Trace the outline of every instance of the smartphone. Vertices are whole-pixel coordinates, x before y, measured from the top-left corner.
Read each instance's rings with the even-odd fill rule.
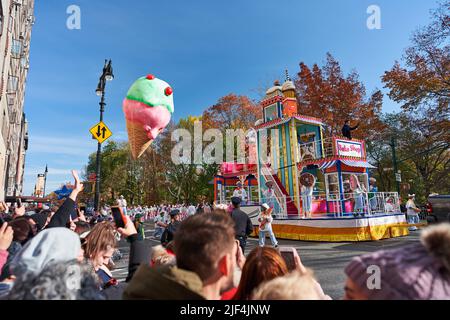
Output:
[[[124,228],[126,224],[126,218],[121,208],[117,206],[113,206],[115,207],[111,207],[111,210],[113,218],[115,223],[118,228]]]
[[[74,220],[78,218],[78,214],[76,209],[72,211],[70,215],[72,220]]]
[[[16,206],[17,208],[21,208],[22,206],[22,202],[21,198],[17,198],[16,201]]]
[[[279,251],[287,266],[289,271],[292,271],[296,269],[296,266],[294,256],[295,248],[291,247],[280,247]]]

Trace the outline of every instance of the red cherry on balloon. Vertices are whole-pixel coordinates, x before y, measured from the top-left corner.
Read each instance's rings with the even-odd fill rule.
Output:
[[[165,90],[165,95],[168,96],[172,94],[173,92],[173,91],[171,87],[167,87]]]
[[[155,76],[151,74],[150,74],[145,77],[149,80],[151,80],[155,79]]]

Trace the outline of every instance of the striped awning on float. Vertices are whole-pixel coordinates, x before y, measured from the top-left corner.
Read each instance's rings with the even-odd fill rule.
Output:
[[[343,164],[348,165],[346,166],[365,168],[371,168],[369,169],[377,168],[366,161],[358,160],[347,160],[341,159],[343,160],[340,160]]]
[[[336,164],[336,160],[332,160],[334,161],[329,161],[322,163],[319,167],[320,170],[324,170],[329,168],[335,165]]]

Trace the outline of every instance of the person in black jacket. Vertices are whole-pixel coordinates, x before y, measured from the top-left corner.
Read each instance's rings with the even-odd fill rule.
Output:
[[[253,225],[248,215],[240,209],[241,197],[232,197],[231,199],[234,208],[231,214],[231,216],[235,224],[235,236],[239,243],[243,253],[245,252],[246,242],[247,242],[247,238],[253,231]]]
[[[165,229],[161,237],[161,243],[164,247],[173,240],[175,234],[181,222],[180,219],[180,211],[177,209],[175,209],[170,212],[171,221],[167,227]]]
[[[352,140],[351,131],[356,130],[359,126],[359,122],[355,127],[351,127],[350,125],[350,121],[348,120],[346,120],[342,129],[342,135],[347,138],[347,139]]]

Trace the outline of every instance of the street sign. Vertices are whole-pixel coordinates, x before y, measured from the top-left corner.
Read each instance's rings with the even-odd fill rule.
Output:
[[[397,173],[395,174],[396,180],[397,182],[401,182],[401,173]]]
[[[95,139],[100,143],[102,143],[112,136],[112,132],[109,129],[103,122],[100,122],[90,129],[90,132]]]

